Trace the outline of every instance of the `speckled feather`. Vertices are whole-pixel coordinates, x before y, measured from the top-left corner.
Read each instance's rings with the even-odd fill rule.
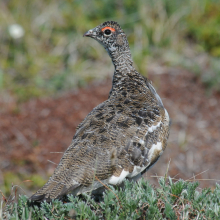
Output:
[[[49,201],[52,199],[59,198],[70,192],[75,195],[84,192],[101,187],[103,185],[93,177],[95,176],[104,183],[119,184],[126,178],[132,178],[146,171],[155,163],[166,148],[167,141],[169,134],[169,116],[158,94],[157,94],[150,81],[138,73],[133,66],[133,63],[126,35],[117,23],[112,21],[108,21],[87,32],[84,36],[93,38],[102,44],[105,48],[110,56],[115,67],[112,86],[108,99],[93,109],[78,127],[74,136],[71,144],[64,154],[54,173],[46,184],[29,199],[36,201],[40,201],[44,200]],[[112,28],[111,34],[107,35],[101,30],[106,27]]]

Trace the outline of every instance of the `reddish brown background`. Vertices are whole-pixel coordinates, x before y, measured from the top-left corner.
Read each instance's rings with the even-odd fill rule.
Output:
[[[42,175],[46,180],[52,173],[56,165],[48,161],[48,160],[58,163],[63,153],[50,153],[53,152],[64,152],[70,143],[75,132],[75,128],[92,109],[101,102],[107,99],[109,91],[111,87],[111,80],[107,80],[101,83],[92,83],[87,88],[83,88],[62,94],[57,97],[52,97],[33,100],[18,106],[12,101],[7,103],[4,102],[0,103],[0,169],[3,173],[9,171],[13,171],[15,176],[18,173],[25,173],[28,175],[35,173]],[[153,168],[146,175],[147,179],[156,184],[157,181],[154,175],[164,176],[167,168],[168,162],[171,158],[168,175],[177,178],[182,178],[186,180],[196,175],[195,179],[200,179],[200,186],[213,187],[217,181],[220,181],[220,102],[220,94],[215,92],[209,93],[199,79],[193,74],[181,69],[171,69],[161,74],[149,73],[149,77],[152,81],[163,101],[170,115],[172,122],[168,146],[163,155]]]

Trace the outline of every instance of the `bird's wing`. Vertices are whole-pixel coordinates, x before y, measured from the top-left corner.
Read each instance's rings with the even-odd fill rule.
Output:
[[[40,200],[44,199],[48,200],[59,197],[71,191],[90,186],[97,178],[108,183],[115,184],[119,184],[127,177],[133,177],[147,169],[155,163],[165,148],[169,130],[168,128],[166,111],[158,100],[158,98],[152,91],[146,98],[146,94],[126,97],[123,92],[118,94],[113,103],[111,98],[93,109],[78,127],[75,135],[71,144],[64,154],[54,173],[47,183],[42,189],[38,190],[36,194],[31,197],[32,200]],[[153,103],[143,102],[147,99],[151,99]]]

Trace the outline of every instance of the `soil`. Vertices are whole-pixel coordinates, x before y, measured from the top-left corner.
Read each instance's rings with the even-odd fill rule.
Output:
[[[199,179],[200,187],[214,187],[216,182],[220,180],[220,173],[219,173],[220,161],[220,93],[215,92],[209,93],[197,76],[185,70],[176,68],[170,69],[160,74],[151,71],[148,76],[152,81],[163,101],[172,121],[169,140],[167,148],[162,156],[153,168],[149,170],[145,176],[151,183],[156,184],[158,179],[154,176],[164,176],[167,170],[169,164],[168,176],[173,177],[177,179],[181,178],[187,180]],[[37,173],[45,177],[52,174],[63,153],[68,147],[75,132],[76,127],[93,108],[100,103],[108,98],[108,94],[111,87],[111,79],[99,83],[92,83],[87,87],[61,94],[57,97],[52,97],[37,99],[16,106],[14,102],[4,103],[0,103],[0,171],[4,172],[11,171],[15,174],[22,173],[29,175]]]

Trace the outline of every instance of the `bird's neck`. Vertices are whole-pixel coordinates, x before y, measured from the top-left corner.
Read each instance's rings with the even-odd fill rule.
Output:
[[[130,84],[138,85],[137,81],[142,81],[142,77],[143,78],[135,69],[133,65],[133,62],[129,48],[127,50],[119,51],[108,51],[109,54],[112,60],[113,64],[115,68],[114,75],[113,74],[112,88],[110,94],[117,94],[118,91],[124,90],[127,85],[132,85]]]
[[[134,69],[133,65],[133,61],[131,55],[130,49],[129,46],[120,47],[114,47],[114,46],[112,47],[107,49],[107,51],[109,54],[111,58],[113,64],[115,68],[115,70],[122,70],[126,68],[127,69],[132,70]]]
[[[130,50],[128,49],[129,50],[119,51],[115,52],[117,51],[115,51],[110,54],[113,64],[115,68],[115,70],[119,70],[123,71],[123,69],[126,69],[132,71],[130,70],[134,70],[132,57],[131,56]]]
[[[108,51],[109,54],[111,58],[113,64],[115,68],[115,70],[113,78],[113,82],[120,81],[121,81],[124,79],[130,77],[128,76],[132,76],[133,73],[136,72],[134,67],[133,66],[133,62],[129,48],[125,48],[119,51],[114,48],[110,48]]]

